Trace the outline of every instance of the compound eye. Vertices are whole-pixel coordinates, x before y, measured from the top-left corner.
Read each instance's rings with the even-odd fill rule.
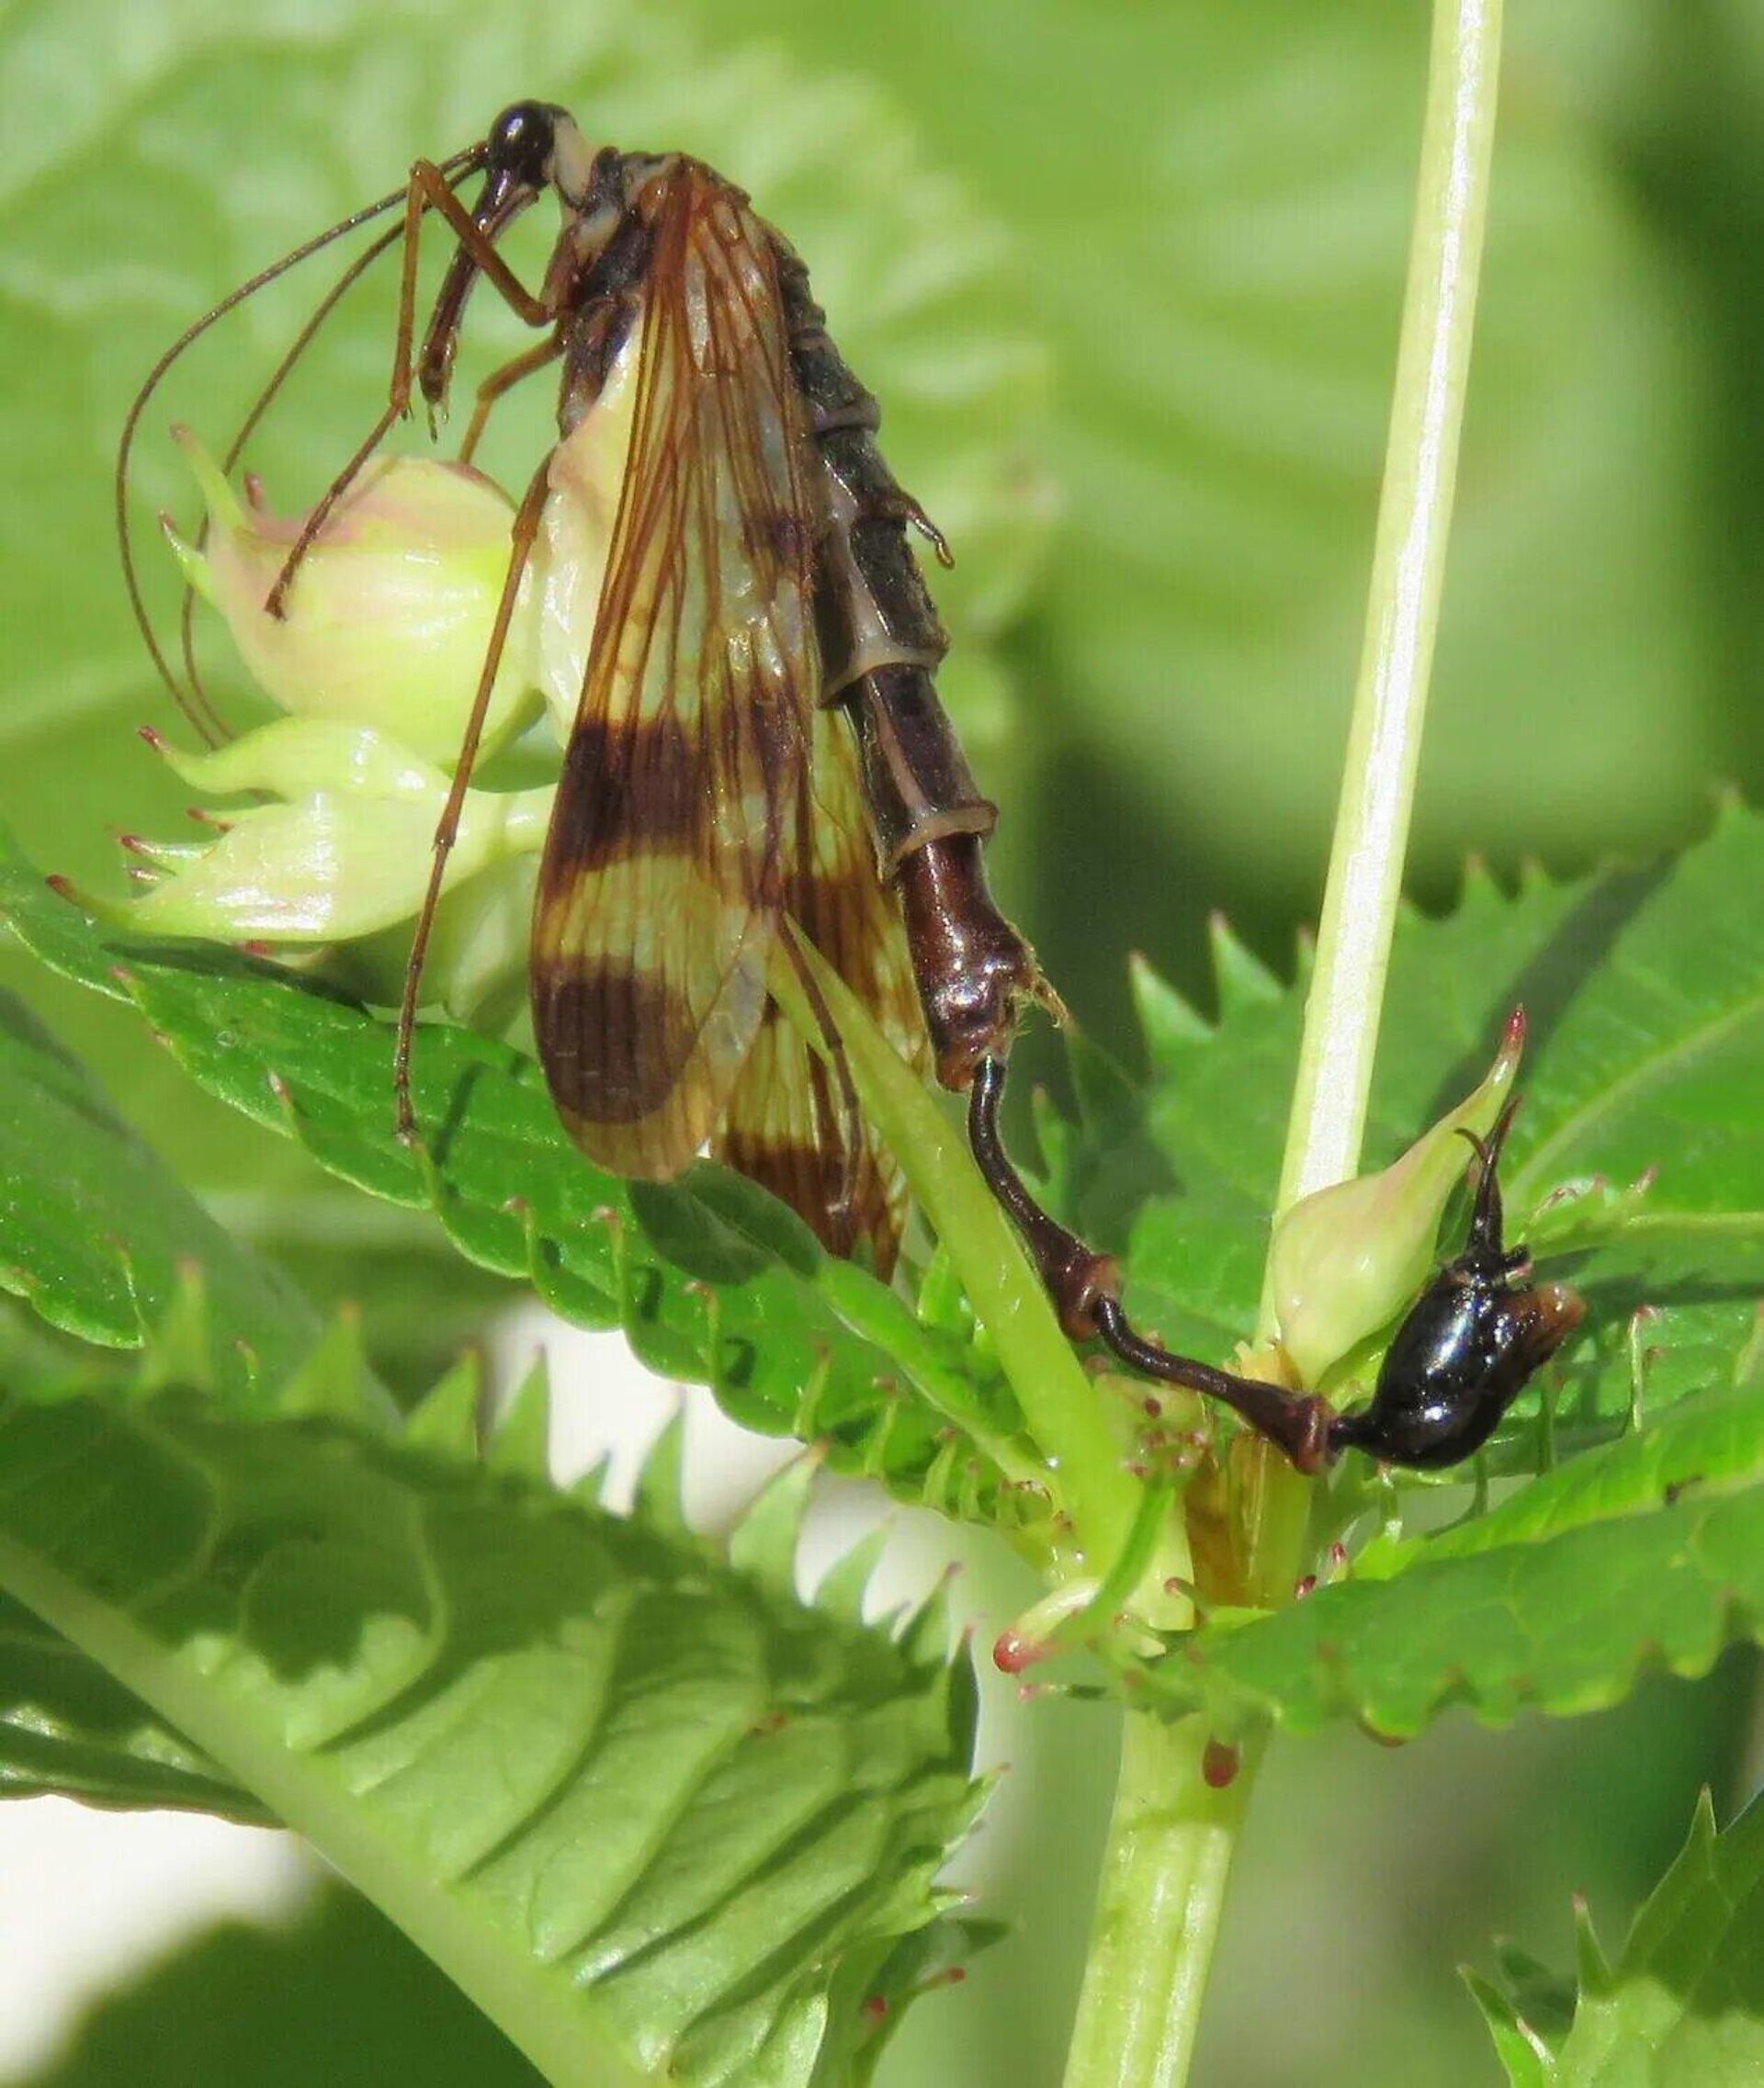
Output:
[[[496,119],[489,132],[487,158],[490,168],[536,190],[546,186],[556,139],[556,113],[549,106],[529,101],[512,105]]]

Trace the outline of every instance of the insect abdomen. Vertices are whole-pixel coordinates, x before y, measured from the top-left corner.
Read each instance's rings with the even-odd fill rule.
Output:
[[[996,807],[979,793],[936,690],[933,674],[949,644],[907,536],[910,523],[935,536],[917,502],[900,488],[876,443],[880,410],[831,340],[801,261],[779,241],[779,277],[795,372],[826,479],[826,522],[817,558],[815,605],[824,704],[841,704],[853,722],[881,875],[899,887],[918,986],[941,1081],[966,1089],[980,1058],[1005,1055],[1025,1001],[1046,995],[1032,951],[990,901],[979,846],[996,824]]]
[[[794,368],[826,478],[824,527],[817,556],[815,607],[824,705],[843,701],[857,730],[884,876],[892,877],[904,854],[938,834],[990,832],[997,809],[979,794],[937,694],[933,676],[949,643],[906,536],[908,523],[923,519],[918,505],[899,486],[875,442],[880,410],[829,337],[802,263],[780,243],[779,277]]]

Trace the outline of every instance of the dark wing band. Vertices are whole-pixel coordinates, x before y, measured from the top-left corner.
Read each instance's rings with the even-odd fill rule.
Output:
[[[741,198],[702,167],[683,160],[658,186],[631,438],[579,710],[542,865],[535,909],[531,994],[537,1044],[555,1102],[588,1157],[619,1173],[665,1179],[683,1168],[718,1125],[762,1025],[780,908],[798,854],[801,795],[819,676],[809,609],[814,533],[809,457],[791,376],[770,244]]]

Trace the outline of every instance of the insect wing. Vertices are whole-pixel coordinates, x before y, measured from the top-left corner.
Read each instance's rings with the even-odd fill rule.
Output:
[[[684,1168],[719,1123],[763,1022],[782,901],[798,858],[802,788],[819,672],[809,610],[813,540],[808,459],[768,243],[739,197],[702,168],[680,162],[656,203],[631,438],[577,718],[568,749],[536,897],[531,988],[537,1041],[554,1101],[589,1157],[618,1173],[664,1179]]]
[[[832,1251],[848,1255],[864,1240],[884,1277],[893,1267],[907,1206],[905,1181],[892,1156],[847,1105],[837,1079],[773,1003],[732,1093],[725,1128],[716,1143],[717,1156],[771,1190],[804,1215]],[[822,708],[813,717],[810,762],[802,780],[797,858],[786,899],[786,909],[902,1055],[922,1073],[930,1073],[930,1052],[898,902],[880,879],[865,810],[851,730],[844,717]]]

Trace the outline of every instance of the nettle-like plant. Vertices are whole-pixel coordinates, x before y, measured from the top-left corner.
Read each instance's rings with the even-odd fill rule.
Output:
[[[0,1279],[68,1342],[12,1326],[0,1426],[1,1778],[112,1806],[184,1806],[294,1827],[413,1938],[551,2082],[865,2082],[910,2000],[950,1978],[994,1931],[938,1878],[984,1802],[972,1659],[942,1592],[903,1621],[865,1615],[872,1546],[800,1591],[796,1533],[819,1472],[848,1473],[992,1534],[1044,1576],[1043,1599],[987,1627],[986,1651],[1027,1687],[1119,1700],[1123,1765],[1068,2080],[1078,2088],[1175,2082],[1186,2070],[1232,1853],[1268,1739],[1345,1721],[1400,1741],[1456,1705],[1489,1722],[1613,1705],[1649,1666],[1697,1676],[1764,1619],[1764,824],[1736,804],[1677,862],[1503,891],[1475,874],[1449,919],[1426,920],[1397,901],[1464,398],[1493,127],[1498,6],[1442,2],[1368,634],[1320,937],[1289,988],[1219,931],[1216,1023],[1140,965],[1133,975],[1150,1078],[1141,1086],[1074,1035],[1075,1122],[1041,1110],[1042,1188],[1060,1216],[1124,1256],[1129,1306],[1170,1346],[1352,1405],[1439,1252],[1463,1242],[1467,1146],[1523,1082],[1503,1178],[1509,1231],[1586,1301],[1586,1324],[1498,1429],[1452,1503],[1350,1452],[1317,1480],[1193,1397],[1085,1367],[943,1110],[833,980],[823,980],[865,1110],[904,1165],[928,1232],[892,1284],[834,1257],[761,1189],[706,1161],[667,1186],[599,1174],[569,1144],[531,1057],[493,1033],[523,931],[548,784],[472,797],[435,957],[450,1001],[488,1025],[424,1024],[414,1062],[417,1146],[394,1132],[386,962],[417,902],[458,717],[423,632],[375,627],[368,668],[322,687],[315,615],[348,628],[401,559],[447,566],[468,632],[508,514],[500,494],[425,464],[386,467],[278,637],[249,620],[288,536],[240,504],[198,448],[211,529],[186,569],[231,615],[248,661],[291,714],[179,770],[204,793],[258,794],[199,844],[140,843],[145,894],[95,916],[9,849],[0,898],[16,937],[55,975],[133,1009],[192,1080],[370,1198],[434,1214],[466,1261],[526,1283],[565,1320],[624,1333],[641,1360],[807,1452],[714,1543],[682,1517],[677,1430],[651,1455],[631,1515],[547,1473],[548,1387],[536,1374],[486,1433],[470,1361],[401,1414],[366,1360],[358,1323],[319,1312],[150,1156],[21,1004],[5,1003]],[[1764,1813],[1716,1834],[1707,1809],[1614,1963],[1583,1927],[1577,1992],[1516,1952],[1474,1986],[1514,2082],[1749,2078],[1764,2060],[1764,1987],[1751,1910],[1764,1868]],[[257,937],[352,945],[314,973],[218,945]],[[514,734],[534,708],[517,672],[494,724]]]

